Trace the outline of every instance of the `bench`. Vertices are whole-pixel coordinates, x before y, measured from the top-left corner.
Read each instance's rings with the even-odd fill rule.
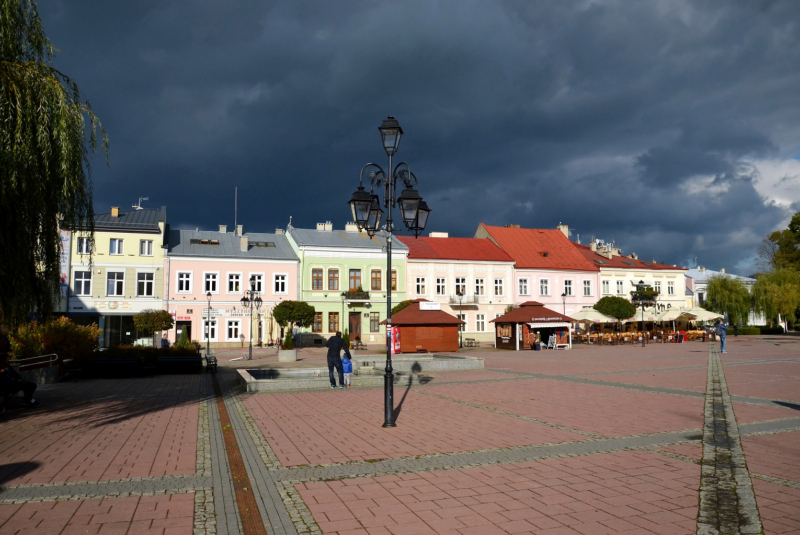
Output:
[[[355,340],[352,345],[354,350],[367,349],[367,345],[365,344],[360,340]]]
[[[464,338],[463,341],[463,345],[466,347],[476,347],[478,346],[478,342],[476,339],[472,338]]]
[[[205,358],[206,362],[206,371],[216,373],[217,369],[217,358],[213,355],[206,354]]]

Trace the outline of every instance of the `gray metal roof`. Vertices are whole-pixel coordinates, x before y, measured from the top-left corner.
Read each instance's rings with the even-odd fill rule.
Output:
[[[705,269],[704,272],[696,268],[688,270],[685,275],[699,282],[707,282],[710,277],[717,275],[722,275],[731,277],[740,280],[746,284],[753,284],[757,281],[755,279],[738,275]]]
[[[185,256],[252,259],[290,260],[299,261],[285,235],[262,233],[248,233],[244,235],[248,240],[248,251],[242,251],[240,245],[240,236],[231,232],[221,233],[217,231],[172,230],[168,232],[168,244],[167,255],[172,256]]]
[[[159,232],[159,222],[166,222],[166,206],[159,209],[148,209],[120,211],[118,217],[113,217],[110,213],[96,214],[94,220],[95,229],[100,230],[133,230],[146,232],[151,231]]]
[[[289,231],[292,238],[299,247],[307,246],[326,247],[353,248],[359,248],[375,250],[382,250],[386,243],[385,237],[380,234],[376,234],[372,239],[367,234],[353,231],[336,230],[328,231],[321,231],[310,229],[302,229],[294,228]],[[395,239],[392,246],[393,250],[407,251],[408,247],[400,241]]]

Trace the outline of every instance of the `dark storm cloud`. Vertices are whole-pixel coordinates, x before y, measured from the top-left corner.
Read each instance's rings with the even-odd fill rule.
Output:
[[[342,227],[360,166],[369,161],[385,162],[375,127],[388,114],[396,115],[406,131],[398,157],[408,160],[421,182],[421,191],[433,209],[430,228],[470,236],[479,222],[551,227],[563,220],[586,240],[592,235],[615,240],[627,251],[677,264],[695,256],[711,267],[747,266],[761,237],[785,220],[787,211],[762,198],[753,186],[760,179],[750,160],[782,156],[797,144],[800,5],[788,2],[428,2],[139,2],[128,5],[76,1],[39,4],[47,32],[61,52],[55,64],[79,82],[111,135],[111,170],[95,164],[95,195],[98,211],[149,195],[152,205],[168,204],[172,224],[210,228],[233,219],[233,187],[239,186],[239,219],[248,229],[269,230],[285,225],[291,215],[296,226],[308,227],[327,219]]]

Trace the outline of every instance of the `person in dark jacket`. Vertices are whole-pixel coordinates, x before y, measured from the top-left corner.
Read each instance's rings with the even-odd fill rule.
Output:
[[[327,350],[327,359],[331,388],[336,388],[336,383],[334,373],[334,367],[338,371],[339,383],[340,388],[345,388],[341,357],[340,354],[343,349],[348,358],[352,358],[350,354],[349,349],[345,344],[341,336],[341,332],[337,331],[335,336],[331,337],[326,344]]]
[[[9,358],[7,352],[0,355],[0,388],[3,396],[16,394],[22,390],[24,397],[23,404],[27,407],[36,407],[41,404],[32,397],[37,387],[35,383],[24,380],[19,374],[9,363]]]

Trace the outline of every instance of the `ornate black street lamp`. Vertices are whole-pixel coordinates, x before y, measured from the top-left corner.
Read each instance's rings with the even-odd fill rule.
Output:
[[[567,296],[566,292],[563,292],[561,295],[563,307],[563,314],[566,315],[566,309],[565,305]]]
[[[209,290],[206,295],[208,304],[207,312],[206,333],[207,344],[206,351],[206,357],[210,356],[210,333],[211,311],[211,294]]]
[[[638,284],[632,283],[636,288],[636,290],[632,292],[632,303],[636,306],[640,306],[642,311],[641,329],[642,335],[642,347],[645,347],[644,316],[644,311],[646,306],[654,306],[656,303],[656,298],[659,294],[649,288],[642,279]]]
[[[359,179],[359,186],[349,202],[353,220],[360,230],[365,230],[371,238],[376,232],[383,231],[386,240],[387,262],[387,277],[391,278],[393,218],[392,209],[399,204],[402,219],[406,227],[417,237],[425,228],[430,210],[417,191],[417,180],[407,163],[402,162],[393,168],[392,158],[396,154],[403,131],[396,119],[390,115],[379,128],[385,152],[388,156],[388,166],[386,172],[376,163],[368,163],[362,168]],[[384,420],[383,427],[395,427],[393,412],[393,371],[391,359],[391,303],[392,291],[390,283],[387,295],[386,338],[386,363],[384,379]],[[396,184],[401,180],[404,188],[400,195],[396,198]],[[373,190],[383,187],[383,202]],[[370,192],[366,191],[364,187],[365,173],[370,183]],[[381,204],[386,210],[387,214],[385,225],[381,226],[384,213]]]
[[[459,306],[459,319],[463,320],[463,305],[462,307],[463,299],[463,292],[457,290],[456,295],[458,300]],[[464,324],[459,324],[459,349],[463,348],[463,332]]]
[[[253,321],[253,312],[254,308],[259,313],[263,302],[258,291],[255,290],[255,276],[251,276],[249,280],[249,290],[244,291],[244,295],[240,301],[243,307],[249,310],[250,323],[249,336],[249,347],[248,360],[252,360]]]

